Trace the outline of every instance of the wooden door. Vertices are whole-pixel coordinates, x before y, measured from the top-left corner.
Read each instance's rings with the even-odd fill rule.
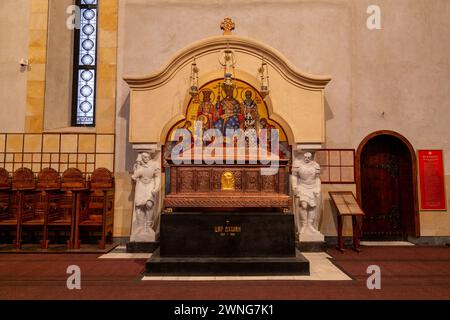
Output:
[[[361,204],[366,215],[363,224],[363,238],[388,239],[396,240],[405,239],[409,230],[414,226],[413,172],[411,156],[407,146],[399,138],[389,135],[379,135],[368,141],[362,150],[360,159],[361,181]]]

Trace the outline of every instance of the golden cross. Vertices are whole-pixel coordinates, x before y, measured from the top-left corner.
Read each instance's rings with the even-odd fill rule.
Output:
[[[231,35],[233,30],[235,29],[235,23],[231,20],[233,19],[226,17],[228,18],[225,18],[223,22],[222,22],[220,26],[223,31],[223,35]]]

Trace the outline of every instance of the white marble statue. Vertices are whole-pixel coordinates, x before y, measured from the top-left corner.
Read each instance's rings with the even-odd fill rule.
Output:
[[[309,151],[303,154],[303,159],[295,159],[293,163],[291,181],[295,202],[296,219],[297,228],[300,238],[305,237],[311,239],[312,238],[318,241],[323,241],[323,236],[318,230],[318,225],[320,216],[321,202],[321,192],[320,169],[319,164],[312,159],[312,155]]]
[[[132,242],[154,242],[156,239],[157,224],[159,219],[158,210],[158,202],[160,187],[160,175],[159,161],[156,159],[152,159],[152,153],[144,151],[139,154],[134,168],[134,172],[132,178],[136,183],[135,190],[134,209],[133,213],[132,228],[130,240]]]

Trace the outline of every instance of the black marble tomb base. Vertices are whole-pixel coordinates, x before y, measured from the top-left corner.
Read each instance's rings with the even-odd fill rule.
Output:
[[[146,276],[175,275],[309,275],[309,262],[295,247],[295,228],[293,215],[274,212],[250,212],[246,213],[232,212],[176,212],[174,214],[161,214],[160,246],[146,263]]]
[[[297,250],[295,257],[161,257],[158,248],[149,259],[146,264],[145,276],[209,276],[213,275],[224,276],[236,276],[240,275],[245,276],[296,275],[310,275],[310,268],[309,261]]]
[[[257,212],[251,213],[228,213],[218,212],[198,213],[194,212],[186,213],[161,214],[160,243],[160,257],[295,257],[295,231],[294,216],[290,214]]]
[[[128,242],[126,245],[126,252],[129,253],[153,253],[159,246],[159,242]]]

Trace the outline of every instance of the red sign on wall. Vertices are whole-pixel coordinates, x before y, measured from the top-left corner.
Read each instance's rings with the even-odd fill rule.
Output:
[[[442,150],[418,150],[419,168],[420,190],[421,210],[446,210],[446,205],[445,182],[443,162],[443,154]]]

